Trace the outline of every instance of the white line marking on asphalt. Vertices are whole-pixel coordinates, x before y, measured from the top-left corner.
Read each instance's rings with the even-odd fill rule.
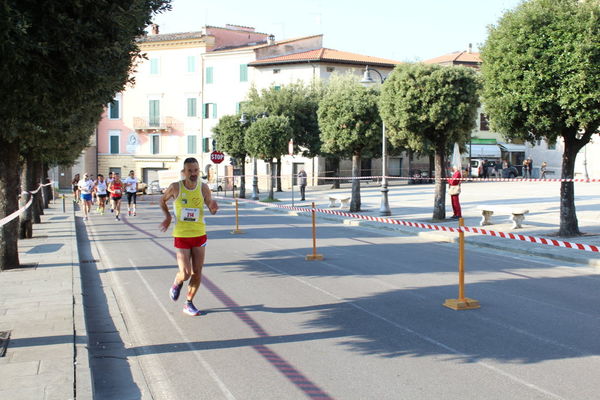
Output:
[[[408,333],[414,335],[423,340],[457,355],[466,356],[464,353],[432,338],[407,327],[399,324],[381,315],[371,311],[355,303],[354,300],[342,298],[336,295],[295,276],[293,276],[284,271],[265,262],[258,260],[253,260],[273,270],[290,277],[341,302],[343,302],[353,307]],[[485,362],[481,361],[476,361],[475,363],[508,378],[529,388],[556,399],[563,400],[564,398],[558,395],[548,391],[538,386],[521,379],[516,376]]]
[[[230,391],[214,370],[204,358],[190,345],[191,341],[179,326],[176,321],[163,304],[158,297],[132,260],[128,258],[129,263],[134,269],[148,290],[147,291],[153,298],[178,332],[183,339],[187,346],[217,384],[224,396],[230,400],[235,400],[235,396]]]

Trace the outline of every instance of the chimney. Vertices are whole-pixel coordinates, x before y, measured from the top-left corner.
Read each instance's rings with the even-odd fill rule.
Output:
[[[273,45],[275,42],[275,36],[272,34],[270,34],[267,38],[267,44],[269,45]]]
[[[154,35],[158,35],[159,33],[159,25],[157,24],[151,24],[151,33]]]
[[[468,46],[468,52],[469,54],[472,53],[472,43],[469,43]]]

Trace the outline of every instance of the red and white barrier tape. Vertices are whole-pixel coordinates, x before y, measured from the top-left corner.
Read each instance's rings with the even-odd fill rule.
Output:
[[[4,226],[5,225],[15,219],[21,214],[29,207],[30,207],[33,201],[34,197],[32,196],[26,204],[26,205],[22,207],[16,211],[5,217],[1,219],[0,220],[0,227]],[[23,191],[22,194],[36,194],[43,186],[47,186],[52,184],[54,182],[50,182],[46,184],[40,184],[36,190],[32,191]]]
[[[266,203],[244,199],[237,199],[240,201],[257,204],[263,206],[287,209],[303,212],[310,212],[314,211],[319,213],[337,215],[352,218],[389,224],[400,225],[424,229],[455,233],[459,233],[460,231],[509,239],[517,240],[546,245],[586,251],[591,252],[600,252],[600,247],[592,245],[569,242],[553,239],[495,231],[474,227],[465,226],[456,228],[444,226],[414,222],[389,218],[368,216],[332,210],[307,207],[299,207]],[[222,199],[230,200],[232,199],[222,197]]]

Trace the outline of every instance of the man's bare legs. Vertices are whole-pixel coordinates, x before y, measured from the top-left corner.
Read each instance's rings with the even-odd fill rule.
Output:
[[[189,279],[187,299],[188,301],[192,301],[197,292],[201,282],[201,276],[205,255],[205,247],[194,247],[191,249],[177,249],[177,261],[179,269],[175,279],[175,284],[180,285]]]

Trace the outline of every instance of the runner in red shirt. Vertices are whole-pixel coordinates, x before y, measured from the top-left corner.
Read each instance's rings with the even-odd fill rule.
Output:
[[[115,220],[119,222],[121,200],[123,192],[123,184],[118,173],[114,173],[114,177],[113,181],[109,185],[109,190],[113,207],[115,214]]]

